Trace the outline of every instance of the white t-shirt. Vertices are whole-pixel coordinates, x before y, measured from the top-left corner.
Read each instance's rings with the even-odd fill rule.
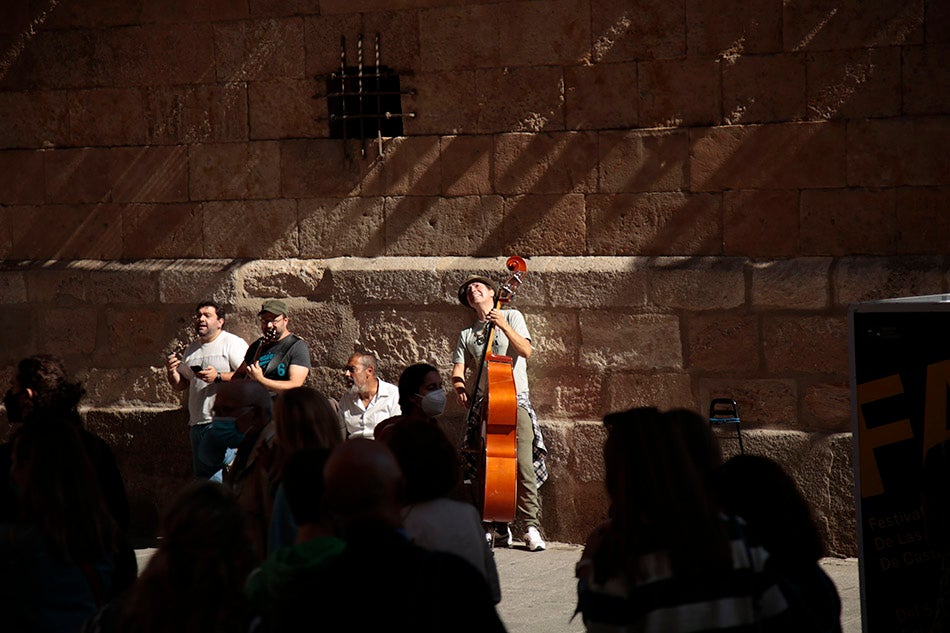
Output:
[[[363,437],[369,439],[374,439],[374,431],[377,424],[391,417],[401,415],[401,408],[399,404],[399,394],[397,386],[378,378],[378,388],[376,394],[365,407],[358,394],[348,389],[341,397],[338,404],[338,410],[343,423],[344,436],[350,439],[357,437]]]
[[[242,364],[248,345],[243,339],[226,331],[222,330],[213,341],[202,344],[200,340],[195,340],[184,350],[182,363],[178,368],[179,373],[189,381],[189,425],[206,424],[211,422],[213,408],[217,385],[196,378],[190,366],[199,366],[203,369],[212,366],[220,373],[235,371]]]

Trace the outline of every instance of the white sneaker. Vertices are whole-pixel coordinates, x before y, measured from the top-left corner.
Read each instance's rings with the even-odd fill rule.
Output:
[[[528,528],[524,536],[524,541],[526,546],[529,551],[540,551],[546,549],[546,545],[541,536],[537,528],[532,526]]]
[[[491,530],[493,542],[493,547],[502,547],[507,548],[511,547],[513,540],[512,533],[509,526],[505,525],[503,530],[497,526]]]

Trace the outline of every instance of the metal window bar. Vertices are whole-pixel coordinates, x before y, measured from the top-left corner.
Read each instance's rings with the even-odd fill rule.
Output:
[[[357,45],[357,67],[348,67],[346,63],[346,37],[341,35],[340,70],[323,76],[328,89],[314,98],[328,98],[328,119],[331,124],[331,136],[335,127],[345,143],[349,137],[358,136],[361,142],[361,155],[366,156],[366,140],[368,135],[375,132],[379,155],[383,153],[383,130],[387,128],[387,135],[397,136],[402,134],[402,124],[384,126],[384,122],[392,122],[417,116],[412,112],[402,112],[400,96],[405,95],[416,95],[416,90],[402,90],[399,86],[399,74],[387,68],[381,61],[381,36],[377,33],[374,40],[374,57],[371,65],[367,65],[363,48],[363,34],[359,34]],[[332,107],[335,102],[339,104],[338,108]],[[350,128],[348,122],[353,123],[354,129]]]

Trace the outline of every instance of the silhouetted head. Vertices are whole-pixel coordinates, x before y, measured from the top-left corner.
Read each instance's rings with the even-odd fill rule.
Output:
[[[330,456],[325,469],[326,497],[328,510],[346,527],[358,523],[367,522],[384,523],[394,526],[400,525],[403,485],[403,477],[395,458],[389,449],[382,443],[362,438],[357,438],[343,443]]]

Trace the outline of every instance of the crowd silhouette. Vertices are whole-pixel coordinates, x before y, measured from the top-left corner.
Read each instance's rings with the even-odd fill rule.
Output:
[[[477,509],[458,493],[462,460],[436,419],[445,400],[428,396],[442,387],[438,368],[423,363],[408,367],[399,381],[402,415],[382,425],[379,440],[345,439],[335,403],[314,388],[298,387],[273,395],[253,381],[232,381],[218,388],[213,415],[230,420],[242,439],[221,484],[201,478],[184,488],[163,512],[156,552],[138,575],[128,537],[129,507],[119,470],[108,444],[84,428],[78,406],[84,392],[56,357],[38,355],[19,362],[4,401],[13,432],[0,450],[0,599],[10,630],[90,633],[339,630],[504,631],[495,606],[502,598],[492,550]],[[707,421],[692,411],[637,408],[605,416],[604,460],[610,507],[607,521],[592,532],[577,566],[578,612],[589,631],[840,631],[840,603],[836,590],[817,562],[826,553],[806,500],[780,465],[764,457],[742,454],[725,462]]]

